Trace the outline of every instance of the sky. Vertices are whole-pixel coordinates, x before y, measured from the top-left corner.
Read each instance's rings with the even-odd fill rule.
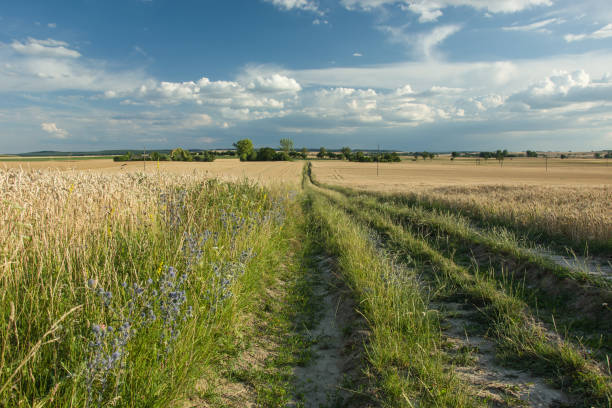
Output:
[[[0,5],[0,154],[45,150],[76,151],[137,148],[228,148],[237,140],[250,137],[256,146],[278,146],[279,138],[292,138],[296,147],[377,148],[411,151],[492,150],[589,150],[612,149],[612,5],[609,0],[104,0],[19,1]]]

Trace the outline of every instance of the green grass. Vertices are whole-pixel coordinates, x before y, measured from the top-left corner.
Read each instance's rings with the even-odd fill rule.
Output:
[[[428,299],[419,286],[414,271],[399,269],[379,252],[368,238],[368,232],[311,188],[308,192],[308,198],[311,202],[311,215],[318,225],[320,239],[327,252],[336,258],[339,269],[349,288],[354,292],[359,305],[359,311],[366,318],[371,333],[367,347],[367,357],[377,378],[384,406],[410,407],[447,406],[459,407],[478,406],[478,402],[469,392],[469,388],[447,370],[445,354],[441,348],[441,338],[437,314],[428,309]]]
[[[524,247],[525,243],[519,240],[511,233],[504,229],[496,228],[484,230],[474,229],[464,217],[451,213],[425,209],[421,207],[382,202],[368,195],[351,195],[351,202],[361,207],[388,215],[393,221],[402,225],[414,235],[422,236],[432,248],[461,265],[468,268],[475,264],[482,270],[490,269],[496,272],[493,276],[503,283],[521,284],[521,291],[515,293],[528,303],[536,314],[551,324],[555,323],[562,333],[567,330],[571,332],[575,332],[576,342],[586,342],[599,353],[599,357],[605,361],[612,346],[610,334],[612,327],[612,313],[601,304],[612,303],[611,285],[609,281],[585,272],[580,272],[561,267],[549,260],[536,255]],[[576,302],[580,297],[589,301]]]
[[[136,407],[164,407],[176,400],[211,366],[216,366],[226,353],[228,345],[246,315],[252,311],[265,287],[266,277],[277,275],[290,237],[282,225],[293,223],[296,203],[287,199],[286,192],[265,190],[255,185],[209,182],[184,185],[173,185],[165,204],[159,203],[130,218],[112,218],[104,225],[85,225],[86,234],[71,235],[47,230],[40,230],[45,222],[32,220],[29,237],[18,254],[3,254],[4,271],[1,275],[0,320],[3,327],[0,340],[0,407],[62,406],[113,405]],[[131,300],[136,311],[130,319],[134,331],[126,345],[120,349],[120,361],[108,369],[96,370],[92,381],[88,381],[89,365],[98,349],[105,359],[117,349],[112,342],[103,339],[101,346],[89,346],[94,339],[93,328],[95,324],[118,327],[128,319]],[[177,275],[188,274],[183,288],[186,301],[180,307],[174,327],[164,326],[163,312],[156,302],[162,298],[162,281],[168,266],[176,267]],[[198,259],[187,249],[186,234],[200,234],[210,231],[209,239],[200,246],[202,257]],[[145,309],[145,303],[152,303],[157,319],[146,325],[138,312]],[[90,285],[112,293],[108,306]],[[151,194],[155,194],[155,181],[144,176],[133,183],[152,183]],[[142,295],[133,295],[134,283],[147,288]],[[60,213],[69,207],[60,205],[58,218],[71,222]],[[176,277],[173,290],[180,291]],[[172,340],[172,328],[179,334]],[[193,309],[190,317],[186,311],[188,306]]]
[[[313,293],[313,288],[318,280],[316,269],[312,264],[316,249],[311,239],[307,220],[297,216],[294,222],[285,226],[286,241],[281,256],[282,267],[278,268],[278,273],[267,274],[262,277],[268,290],[261,294],[257,299],[248,325],[240,325],[236,328],[240,333],[235,346],[241,351],[227,356],[227,360],[221,363],[220,377],[232,383],[239,383],[253,391],[252,401],[258,406],[273,407],[283,407],[295,400],[300,407],[300,397],[295,387],[294,367],[307,365],[311,362],[312,356],[310,349],[314,340],[309,337],[308,332],[315,326],[320,306],[319,300]],[[217,407],[226,406],[221,395],[224,391],[222,386],[212,388],[206,395],[199,397],[210,406]],[[252,364],[245,364],[243,352],[247,354],[254,349],[265,356]],[[233,406],[239,406],[241,401],[235,401]]]
[[[598,368],[596,364],[568,342],[550,339],[529,312],[526,304],[512,293],[507,293],[489,274],[459,266],[428,245],[426,241],[413,235],[410,231],[395,224],[389,217],[372,210],[365,210],[351,203],[342,195],[321,192],[354,217],[382,234],[390,249],[422,271],[428,270],[432,280],[437,286],[448,285],[455,287],[474,304],[478,305],[489,321],[491,333],[495,336],[498,348],[498,357],[512,364],[529,364],[528,368],[536,374],[546,376],[570,392],[580,395],[586,406],[593,404],[600,406],[608,406],[612,400],[611,377]]]

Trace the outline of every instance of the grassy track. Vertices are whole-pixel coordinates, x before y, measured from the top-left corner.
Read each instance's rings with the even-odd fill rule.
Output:
[[[482,310],[489,322],[491,332],[497,340],[499,357],[515,364],[527,361],[532,371],[547,376],[572,393],[576,393],[586,400],[585,404],[609,404],[612,397],[612,388],[610,384],[610,376],[603,373],[596,365],[571,345],[546,333],[529,312],[527,306],[514,293],[508,293],[486,275],[459,266],[428,245],[425,241],[414,236],[407,230],[395,224],[392,220],[376,211],[363,209],[351,203],[344,197],[323,192],[338,205],[345,209],[357,219],[373,228],[383,235],[391,249],[423,270],[430,269],[431,279],[457,287],[473,304],[482,305]]]
[[[393,203],[384,203],[368,195],[360,196],[351,195],[351,201],[361,207],[389,215],[396,223],[400,223],[414,235],[420,236],[439,252],[468,268],[475,263],[483,270],[494,269],[499,280],[505,282],[525,282],[522,293],[533,309],[537,309],[537,314],[549,320],[554,313],[559,329],[577,330],[582,341],[589,341],[589,346],[596,348],[603,347],[608,353],[612,348],[612,308],[605,306],[612,304],[612,290],[610,281],[600,277],[558,266],[551,261],[536,255],[523,247],[513,236],[502,230],[476,230],[463,218],[454,214],[427,210],[417,206],[400,206]]]
[[[445,406],[462,407],[479,405],[466,386],[445,368],[445,356],[442,351],[438,317],[436,313],[431,313],[427,306],[428,300],[418,284],[413,271],[399,269],[387,258],[383,257],[368,238],[367,231],[353,222],[348,216],[314,191],[309,191],[309,199],[312,203],[312,216],[319,224],[321,238],[328,253],[336,257],[340,271],[357,298],[360,310],[368,322],[371,332],[368,355],[369,361],[379,379],[382,398],[386,406]]]

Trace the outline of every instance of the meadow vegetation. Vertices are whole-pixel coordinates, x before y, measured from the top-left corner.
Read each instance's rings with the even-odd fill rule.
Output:
[[[187,163],[166,163],[140,172],[123,170],[116,172],[0,169],[0,222],[3,227],[0,236],[0,407],[86,406],[167,407],[319,406],[384,407],[431,407],[612,406],[612,325],[612,283],[605,273],[560,265],[539,251],[544,241],[555,254],[566,248],[609,256],[611,230],[609,186],[577,187],[466,186],[417,188],[412,192],[383,193],[359,190],[318,180],[318,167],[306,163],[300,185],[260,184],[244,178],[226,183],[208,173],[189,171],[172,173],[166,170]],[[264,164],[234,162],[243,170],[262,171]],[[266,164],[285,174],[291,163]],[[301,376],[325,389],[306,386]],[[280,146],[291,151],[293,146],[285,139]]]
[[[207,365],[215,365],[236,329],[286,255],[286,239],[282,227],[295,211],[288,191],[264,189],[248,182],[224,183],[187,176],[108,175],[83,173],[9,171],[0,172],[2,219],[0,278],[0,319],[2,326],[0,345],[0,406],[167,406],[197,379]]]

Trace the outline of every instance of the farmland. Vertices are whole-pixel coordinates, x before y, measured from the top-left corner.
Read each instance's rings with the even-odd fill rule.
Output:
[[[612,278],[612,171],[604,162],[517,159],[500,164],[440,160],[379,164],[361,163],[329,161],[249,163],[223,159],[210,163],[116,163],[102,158],[82,161],[1,163],[0,240],[0,407],[67,406],[192,407],[261,406],[434,407],[611,406],[612,402]]]

